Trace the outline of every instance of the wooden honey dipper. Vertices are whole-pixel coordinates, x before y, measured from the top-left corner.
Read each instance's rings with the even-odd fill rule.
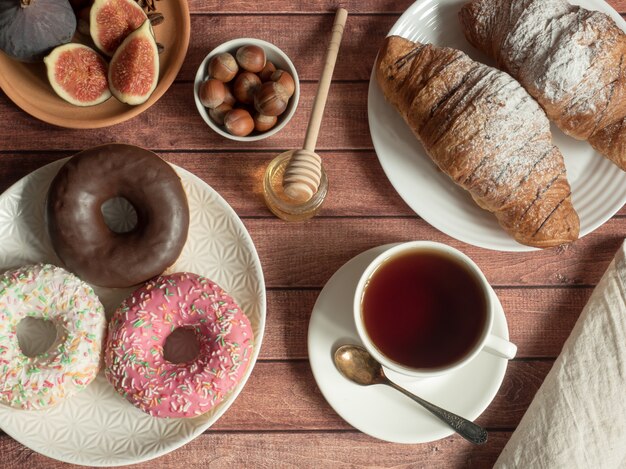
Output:
[[[327,99],[334,69],[348,13],[345,9],[339,8],[336,13],[332,30],[332,37],[326,53],[325,63],[319,83],[306,133],[303,149],[295,150],[288,162],[283,177],[283,188],[285,195],[296,202],[301,203],[307,202],[317,191],[319,187],[322,173],[322,164],[320,156],[314,152]]]

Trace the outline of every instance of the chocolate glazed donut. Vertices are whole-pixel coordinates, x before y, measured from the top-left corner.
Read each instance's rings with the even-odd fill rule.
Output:
[[[138,284],[160,274],[178,258],[186,241],[189,224],[189,210],[186,196],[179,177],[170,165],[150,151],[126,144],[107,144],[83,151],[72,157],[60,170],[52,182],[48,192],[47,205],[48,229],[54,249],[67,268],[88,282],[105,287],[126,287]],[[115,197],[125,198],[137,212],[137,224],[130,232],[115,233],[106,224],[101,209],[104,202]]]

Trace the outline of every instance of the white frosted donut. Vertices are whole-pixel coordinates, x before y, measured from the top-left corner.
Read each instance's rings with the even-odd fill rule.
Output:
[[[0,278],[0,403],[16,408],[31,410],[44,409],[85,388],[97,375],[100,365],[102,340],[106,329],[104,308],[91,287],[74,275],[57,266],[38,264],[5,272]],[[54,343],[47,351],[32,358],[24,355],[18,343],[17,326],[26,316],[52,321],[59,332]]]

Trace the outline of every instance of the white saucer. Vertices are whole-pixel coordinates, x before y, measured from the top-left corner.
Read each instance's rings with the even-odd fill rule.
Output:
[[[361,344],[354,324],[352,312],[353,297],[358,279],[368,264],[378,255],[393,245],[386,245],[371,249],[351,259],[334,274],[322,290],[313,309],[308,329],[308,354],[313,374],[325,398],[337,413],[355,428],[378,439],[399,443],[422,443],[444,438],[454,433],[451,429],[402,394],[386,386],[379,385],[363,387],[349,381],[340,374],[334,365],[332,355],[338,346],[349,343]],[[411,391],[435,404],[471,420],[475,420],[493,400],[503,380],[508,361],[481,351],[475,359],[459,370],[444,376],[415,381],[389,371],[388,376]],[[493,289],[493,298],[496,308],[492,332],[508,340],[508,329],[503,309]]]

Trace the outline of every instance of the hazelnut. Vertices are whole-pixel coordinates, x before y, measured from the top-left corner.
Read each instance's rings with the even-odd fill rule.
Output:
[[[264,132],[269,130],[274,127],[278,120],[277,116],[269,116],[258,113],[256,113],[254,117],[255,130],[259,132]]]
[[[224,103],[229,105],[233,107],[237,101],[231,90],[231,86],[227,83],[225,86],[225,92]]]
[[[211,119],[218,125],[224,125],[224,118],[226,114],[233,109],[231,105],[224,102],[215,108],[213,109],[209,109],[208,113]]]
[[[199,90],[199,97],[202,104],[209,109],[213,109],[223,103],[226,93],[225,85],[221,81],[214,79],[208,79],[201,84]]]
[[[233,109],[224,115],[224,124],[228,132],[236,136],[248,136],[254,129],[254,121],[249,112],[243,109]]]
[[[266,56],[264,51],[261,47],[253,45],[247,45],[239,48],[236,53],[236,59],[240,67],[247,71],[257,73],[263,69],[266,63]]]
[[[283,86],[276,82],[270,81],[262,85],[254,96],[255,109],[260,113],[269,116],[277,116],[281,114],[286,110],[289,99],[287,92]]]
[[[283,70],[278,69],[271,75],[270,80],[279,83],[285,88],[287,92],[289,97],[293,96],[295,89],[295,83],[293,78],[290,73]]]
[[[264,67],[259,74],[259,76],[262,82],[270,81],[272,73],[276,72],[276,68],[275,66],[271,61],[267,61]]]
[[[254,102],[254,96],[256,92],[261,85],[261,80],[256,74],[249,72],[242,72],[236,79],[233,86],[233,93],[236,99],[241,102],[246,104],[250,104]]]
[[[235,59],[230,53],[222,53],[213,57],[210,61],[208,67],[208,74],[210,78],[214,78],[223,82],[229,82],[234,78],[239,70],[239,68]]]

